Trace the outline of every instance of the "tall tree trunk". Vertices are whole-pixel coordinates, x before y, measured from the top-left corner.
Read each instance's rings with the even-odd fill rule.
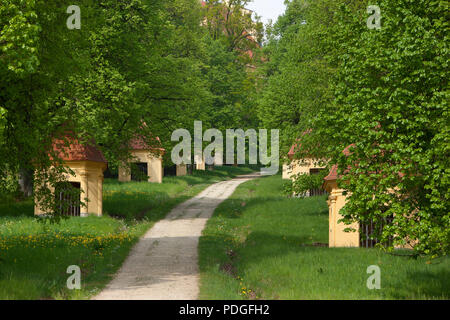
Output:
[[[33,170],[26,168],[21,168],[19,172],[19,182],[20,188],[26,198],[32,196],[33,192]]]

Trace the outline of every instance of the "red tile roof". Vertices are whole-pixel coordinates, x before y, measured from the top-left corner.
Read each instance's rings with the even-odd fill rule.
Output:
[[[324,178],[323,179],[323,180],[328,181],[333,180],[337,180],[338,176],[337,171],[338,171],[338,167],[336,163],[333,167],[331,167],[330,173]],[[344,154],[348,157],[351,154],[350,149],[350,148],[355,146],[355,144],[353,142],[352,144],[346,147],[342,152]]]
[[[65,139],[55,139],[53,143],[53,150],[58,158],[64,161],[92,161],[97,162],[108,163],[107,162],[100,150],[99,150],[92,144],[83,145],[76,139],[66,136]]]
[[[290,160],[291,158],[291,161],[296,152],[296,149],[301,147],[301,144],[296,144],[292,145],[292,146],[289,152],[288,151],[288,156]]]
[[[295,154],[301,147],[302,146],[301,143],[297,143],[293,145],[292,146],[289,152],[288,153],[288,158],[292,160]],[[302,133],[302,137],[303,136],[312,132],[312,129],[308,129]],[[297,140],[298,142],[302,140],[299,137]]]
[[[328,175],[323,179],[326,181],[337,180],[338,178],[338,165],[333,165]],[[349,156],[351,154],[350,149],[351,147],[355,147],[355,144],[351,144],[344,149],[343,152],[346,156]],[[399,177],[402,178],[406,175],[402,172],[398,172]],[[348,166],[346,172],[351,169],[351,166]],[[377,172],[373,171],[375,172],[368,172],[368,174],[374,174]]]
[[[337,180],[338,178],[338,165],[333,165],[329,173],[324,179],[326,181]],[[352,144],[348,146],[341,152],[345,153],[343,154],[347,156],[351,155],[350,148],[355,146],[355,144]]]
[[[333,165],[333,166],[330,171],[330,173],[323,179],[326,181],[337,180],[338,176],[337,174],[338,172],[338,167],[337,165]]]
[[[161,142],[159,137],[153,138],[154,142],[153,147],[149,145],[144,137],[140,135],[137,135],[136,137],[131,140],[129,144],[129,148],[132,150],[158,150],[164,152],[165,152],[165,149],[161,147]]]

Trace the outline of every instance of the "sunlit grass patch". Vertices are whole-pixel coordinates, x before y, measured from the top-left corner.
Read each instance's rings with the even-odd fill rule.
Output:
[[[253,171],[248,168],[222,167],[213,171],[197,172],[193,176],[179,177],[167,177],[162,184],[139,182],[122,183],[107,178],[104,185],[104,213],[102,217],[91,216],[84,218],[72,217],[55,224],[43,223],[42,218],[34,217],[32,201],[17,202],[9,201],[0,204],[0,299],[86,299],[96,294],[105,286],[121,265],[132,247],[147,230],[157,221],[163,218],[174,206],[195,195],[212,183]],[[69,290],[66,286],[67,278],[71,275],[66,272],[70,265],[78,265],[81,270],[81,290]]]
[[[218,207],[203,233],[199,245],[199,257],[201,276],[200,299],[448,299],[450,295],[450,259],[446,258],[432,261],[426,257],[415,259],[386,253],[377,249],[349,248],[328,248],[328,209],[325,196],[302,199],[288,198],[283,195],[283,182],[280,176],[272,176],[247,182],[238,187],[235,193]],[[381,268],[381,290],[369,290],[366,285],[368,277],[367,266],[376,265]],[[394,254],[406,254],[399,251]]]

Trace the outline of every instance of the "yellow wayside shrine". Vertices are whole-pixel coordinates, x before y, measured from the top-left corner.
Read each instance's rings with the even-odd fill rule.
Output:
[[[59,153],[59,157],[63,162],[64,166],[72,170],[74,174],[68,174],[66,178],[74,187],[79,188],[81,192],[80,199],[73,200],[67,199],[74,203],[63,214],[74,216],[86,216],[90,214],[101,216],[103,211],[103,173],[107,167],[107,162],[100,151],[92,145],[82,145],[75,140],[73,140],[67,145],[59,141],[54,141],[54,150]],[[34,209],[35,215],[45,214],[37,202]],[[55,194],[55,197],[66,197],[61,191],[59,194]],[[87,206],[80,206],[79,202],[84,202]]]
[[[143,137],[139,136],[130,141],[129,148],[132,160],[134,163],[141,164],[148,177],[148,182],[162,183],[164,173],[163,168],[163,156],[165,152],[165,149],[158,147],[149,146],[145,141]],[[122,182],[127,182],[132,180],[130,164],[123,164],[119,169],[118,179]],[[160,144],[159,138],[156,138],[156,143]]]

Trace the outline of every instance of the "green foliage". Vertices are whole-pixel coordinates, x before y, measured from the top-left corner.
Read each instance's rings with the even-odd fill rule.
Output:
[[[344,1],[333,1],[323,0],[313,1],[295,0],[289,2],[285,14],[281,16],[268,35],[268,42],[264,49],[268,59],[262,68],[264,89],[258,102],[258,115],[264,127],[282,129],[280,145],[283,154],[287,154],[290,148],[302,134],[306,130],[312,128],[312,123],[321,109],[332,102],[332,94],[329,84],[330,78],[335,74],[335,66],[327,60],[327,55],[332,55],[335,50],[334,44],[330,42],[330,34],[335,28],[336,19],[333,14],[334,10]],[[317,153],[318,148],[314,146],[310,151]],[[322,140],[321,147],[328,141]]]
[[[27,300],[50,299],[88,299],[98,293],[111,279],[128,255],[132,247],[151,226],[165,216],[173,207],[197,194],[212,183],[228,179],[240,174],[250,173],[254,170],[244,167],[222,167],[210,172],[198,172],[191,176],[177,177],[168,177],[161,185],[143,182],[120,183],[116,180],[105,179],[104,188],[104,216],[100,217],[91,216],[86,218],[71,217],[63,220],[58,224],[43,224],[38,222],[42,219],[33,216],[33,205],[31,200],[20,202],[0,202],[0,299],[20,299]],[[79,265],[82,273],[82,290],[68,290],[66,284],[68,275],[65,270],[71,265]]]
[[[255,21],[250,14],[244,9],[248,1],[234,0],[227,3],[220,1],[207,1],[203,11],[205,16],[204,25],[207,33],[203,39],[205,46],[205,74],[207,78],[207,85],[211,94],[211,107],[206,111],[205,122],[211,127],[221,130],[233,128],[256,128],[260,126],[255,113],[255,103],[257,94],[257,76],[253,69],[260,59],[260,44],[262,37],[263,28],[258,16]]]
[[[406,252],[399,251],[395,254],[390,254],[378,249],[350,248],[330,248],[326,247],[329,233],[327,204],[324,197],[299,198],[287,198],[282,194],[283,182],[278,175],[254,180],[240,185],[232,196],[219,205],[206,227],[199,242],[200,292],[200,299],[222,299],[226,300],[243,299],[281,300],[316,299],[384,300],[421,299],[448,299],[450,292],[449,274],[450,258],[446,257],[431,261],[425,257],[412,258],[405,256]],[[369,275],[366,271],[369,265],[379,265],[382,270],[381,290],[369,290],[366,285]]]
[[[252,13],[246,9],[246,5],[251,1],[247,0],[231,0],[227,1],[215,0],[207,0],[204,10],[206,19],[205,23],[210,35],[216,40],[220,40],[227,48],[229,52],[238,51],[242,53],[251,50],[257,49],[262,40],[263,34],[263,24],[259,21],[259,17],[256,17],[256,21],[252,18]]]
[[[20,187],[18,183],[17,177],[12,175],[7,175],[5,181],[3,182],[3,186],[2,191],[3,191],[0,196],[0,201],[9,201],[23,198],[23,194],[20,190]]]
[[[36,54],[38,45],[40,26],[36,24],[37,18],[35,10],[36,4],[36,0],[19,1],[9,0],[5,0],[0,7],[0,26],[3,26],[0,30],[0,62],[0,73],[4,76],[6,72],[21,77],[34,72],[39,65],[39,61]]]
[[[304,197],[309,190],[314,189],[321,189],[324,181],[324,177],[329,173],[325,170],[321,170],[318,174],[311,174],[299,173],[291,177],[291,179],[283,181],[283,193],[289,197],[295,196],[298,197]]]
[[[336,112],[323,112],[320,132],[334,138],[334,151],[342,176],[342,185],[352,194],[343,212],[346,222],[358,220],[366,222],[371,220],[380,226],[386,217],[394,216],[393,223],[386,227],[379,236],[384,241],[394,237],[394,244],[412,244],[419,253],[435,255],[446,255],[450,249],[450,222],[449,130],[450,118],[449,114],[448,67],[449,55],[448,22],[445,1],[381,1],[382,19],[382,30],[369,30],[360,22],[364,17],[363,8],[355,14],[342,9],[339,30],[336,37],[339,48],[340,71],[334,86],[336,97]],[[349,156],[344,156],[341,152],[345,145],[355,143]]]
[[[69,30],[66,25],[68,3],[57,1],[31,0],[6,0],[0,6],[0,151],[4,158],[0,165],[0,190],[6,192],[7,180],[21,172],[39,171],[34,180],[36,198],[50,214],[56,206],[50,190],[63,180],[67,170],[62,167],[55,153],[50,161],[53,139],[64,136],[69,129],[82,144],[94,142],[104,154],[112,168],[129,159],[127,144],[137,132],[149,141],[157,134],[167,150],[166,157],[170,156],[171,134],[177,128],[191,129],[195,120],[201,120],[219,128],[236,127],[244,121],[251,123],[251,105],[247,108],[254,95],[254,82],[248,74],[241,50],[246,42],[246,50],[256,42],[234,38],[236,30],[253,25],[251,17],[234,14],[229,26],[233,32],[211,40],[208,27],[201,25],[205,14],[198,0],[144,0],[106,1],[82,0],[76,4],[81,8],[81,30]],[[231,41],[236,45],[230,50]],[[49,169],[52,165],[58,168]]]
[[[368,17],[366,1],[294,0],[289,3],[287,11],[274,27],[275,36],[269,43],[268,49],[274,57],[267,67],[266,90],[260,101],[260,118],[265,125],[286,127],[283,139],[285,150],[300,137],[302,148],[296,156],[300,158],[311,154],[338,164],[341,186],[348,191],[348,203],[342,211],[345,223],[372,221],[380,227],[387,217],[394,216],[394,221],[376,235],[383,243],[394,237],[393,245],[412,244],[418,254],[446,255],[450,251],[449,164],[449,111],[448,70],[448,1],[416,0],[380,1],[382,20],[381,30],[368,30],[366,23]],[[342,152],[349,144],[354,144],[347,156]],[[309,134],[301,136],[307,129],[312,129]]]
[[[290,180],[284,180],[283,183],[283,194],[289,197],[291,197],[293,194],[293,184],[292,180],[288,179]]]
[[[248,72],[245,64],[239,62],[239,52],[230,52],[222,42],[213,39],[207,34],[204,39],[205,45],[207,52],[205,62],[205,73],[208,80],[207,85],[212,99],[210,107],[205,112],[205,126],[218,129],[223,131],[232,128],[258,128],[257,118],[253,116],[253,98],[256,93],[256,79],[254,79],[252,74]]]
[[[292,188],[292,192],[296,195],[304,196],[309,190],[314,189],[321,189],[322,185],[323,185],[324,179],[328,174],[327,170],[322,170],[317,174],[310,174],[300,173],[293,176]]]

